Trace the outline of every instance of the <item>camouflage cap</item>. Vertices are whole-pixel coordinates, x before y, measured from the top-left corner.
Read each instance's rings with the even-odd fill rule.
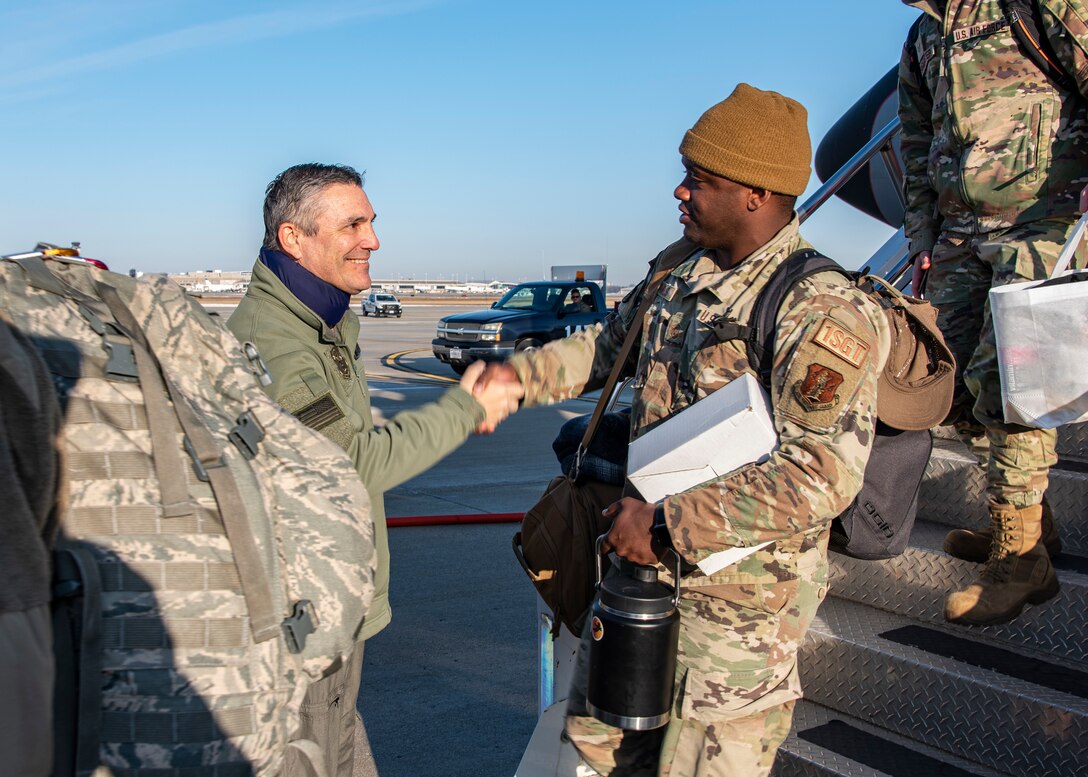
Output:
[[[937,325],[937,310],[930,302],[898,294],[887,315],[890,326],[891,345],[887,361],[878,382],[877,401],[878,418],[886,424],[900,430],[926,430],[941,424],[947,416],[952,405],[954,386],[955,360]]]

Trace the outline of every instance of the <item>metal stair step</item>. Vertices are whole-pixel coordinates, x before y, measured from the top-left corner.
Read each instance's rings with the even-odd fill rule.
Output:
[[[919,625],[906,618],[849,601],[832,598],[823,604],[801,649],[799,660],[802,684],[809,700],[959,757],[1011,774],[1056,777],[1088,774],[1088,750],[1082,745],[1088,739],[1088,671],[1053,657],[1047,665],[1037,656],[1017,654],[954,630]]]
[[[772,777],[919,777],[933,775],[944,777],[1001,777],[1007,773],[992,770],[879,728],[852,717],[807,700],[802,700],[795,709],[791,733],[780,749],[772,773]]]
[[[1088,423],[1080,423],[1059,427],[1056,447],[1059,459],[1082,461],[1088,461]],[[934,429],[933,434],[936,439],[955,440],[959,439],[952,426],[942,426]]]
[[[983,528],[989,525],[984,474],[964,447],[957,442],[937,439],[919,494],[918,515],[926,520],[952,527]],[[1088,514],[1084,507],[1088,502],[1088,467],[1079,464],[1075,470],[1061,463],[1051,470],[1047,499],[1053,510],[1065,551],[1088,555]]]
[[[1076,459],[1082,461],[1088,461],[1088,424],[1082,423],[1060,427],[1058,431],[1057,450],[1059,458]]]
[[[983,566],[948,556],[940,550],[946,531],[945,527],[919,521],[912,532],[911,544],[901,556],[883,561],[862,561],[834,553],[829,554],[830,566],[829,592],[832,598],[848,600],[923,622],[946,627],[967,636],[978,637],[1042,656],[1053,655],[1088,668],[1088,575],[1076,570],[1085,560],[1063,554],[1055,563],[1062,589],[1055,598],[1041,605],[1027,606],[1022,614],[1011,623],[984,627],[955,626],[945,623],[943,615],[944,601],[948,592],[965,587],[976,579]]]

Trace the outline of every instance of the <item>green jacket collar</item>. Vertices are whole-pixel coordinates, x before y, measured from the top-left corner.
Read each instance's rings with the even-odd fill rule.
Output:
[[[317,314],[294,295],[270,269],[258,260],[255,264],[248,293],[258,298],[264,298],[282,306],[307,326],[315,330],[322,342],[354,348],[358,341],[360,327],[358,318],[349,307],[345,314],[335,327],[329,327]]]

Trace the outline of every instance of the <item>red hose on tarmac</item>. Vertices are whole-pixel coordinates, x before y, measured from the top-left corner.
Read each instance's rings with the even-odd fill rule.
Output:
[[[495,513],[493,514],[453,514],[429,516],[411,516],[387,517],[387,523],[390,528],[398,527],[466,524],[505,523],[519,522],[524,518],[524,513]]]

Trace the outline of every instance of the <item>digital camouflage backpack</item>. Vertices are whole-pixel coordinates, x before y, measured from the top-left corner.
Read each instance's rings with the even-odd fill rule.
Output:
[[[374,538],[366,490],[343,450],[281,410],[259,387],[263,366],[253,346],[243,345],[164,275],[132,280],[79,262],[33,257],[0,262],[0,303],[13,325],[30,337],[52,373],[61,405],[69,504],[62,518],[54,575],[54,623],[57,663],[57,775],[255,775],[279,773],[286,748],[298,747],[321,775],[325,766],[314,742],[289,742],[307,685],[351,652],[373,592]]]

